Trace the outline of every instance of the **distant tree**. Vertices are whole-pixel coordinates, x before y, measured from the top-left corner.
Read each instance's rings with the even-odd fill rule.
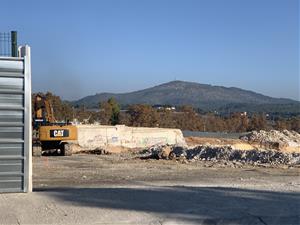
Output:
[[[123,124],[128,126],[132,126],[131,125],[130,115],[126,112],[120,112],[119,117],[119,124]]]
[[[92,113],[92,112],[87,110],[84,105],[81,105],[80,107],[75,110],[74,109],[75,118],[80,122],[85,123],[83,124],[93,123],[94,121],[95,116],[92,115],[96,113]]]
[[[62,101],[60,97],[53,94],[54,93],[48,92],[46,94],[40,93],[38,94],[45,96],[46,99],[51,105],[52,106],[55,119],[59,121],[63,121],[72,120],[73,118],[73,110],[70,104],[66,102]]]
[[[112,109],[111,105],[107,102],[101,102],[100,105],[100,114],[99,112],[100,123],[104,125],[111,125],[111,121],[110,121],[112,114]]]
[[[112,108],[111,123],[113,125],[115,125],[119,123],[119,117],[120,111],[120,107],[118,103],[114,98],[110,98],[108,101],[108,102],[111,106]]]
[[[193,107],[189,105],[186,105],[179,108],[180,113],[177,113],[176,117],[177,125],[176,127],[183,130],[189,130],[193,131],[206,130],[206,121],[205,117],[203,120],[194,110]]]
[[[176,128],[176,119],[174,115],[175,115],[174,112],[173,112],[169,110],[163,109],[164,110],[159,110],[159,127],[170,128]]]
[[[253,114],[250,120],[249,125],[249,130],[266,130],[268,129],[267,124],[267,122],[265,114],[261,113],[262,114]]]
[[[226,120],[227,126],[227,131],[232,132],[244,132],[248,130],[249,126],[249,120],[247,116],[248,115],[244,115],[239,112],[235,112],[237,113],[232,113],[228,119]]]
[[[109,98],[108,101],[100,103],[100,120],[102,124],[109,125],[115,125],[119,123],[119,119],[120,109],[119,105],[115,99],[113,98]]]
[[[224,120],[220,117],[210,113],[202,117],[206,118],[205,119],[206,131],[220,132],[221,131],[227,131],[227,128],[225,120]]]
[[[131,106],[130,106],[127,113],[130,115],[130,125],[133,126],[138,126],[151,127],[155,127],[159,125],[159,118],[157,110],[153,109],[152,106],[148,105],[133,105]]]
[[[287,129],[288,129],[288,123],[285,119],[278,117],[280,118],[277,118],[275,122],[274,129],[282,131],[282,130]]]
[[[236,131],[239,132],[246,132],[248,130],[249,126],[249,120],[247,115],[243,115],[241,116],[240,125]]]
[[[290,129],[296,131],[300,133],[300,117],[298,116],[299,117],[295,117],[291,118],[290,123]]]

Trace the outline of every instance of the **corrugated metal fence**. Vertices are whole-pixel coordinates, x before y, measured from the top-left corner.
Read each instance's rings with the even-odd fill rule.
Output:
[[[32,190],[31,171],[31,116],[31,77],[30,54],[30,49],[27,45],[23,47],[19,48],[19,57],[0,57],[0,192],[28,192]]]

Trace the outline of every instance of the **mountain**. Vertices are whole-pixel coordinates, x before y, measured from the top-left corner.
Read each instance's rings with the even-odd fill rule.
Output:
[[[219,110],[220,111],[252,111],[279,112],[300,111],[300,102],[290,99],[269,97],[255,92],[233,87],[214,86],[212,85],[181,81],[171,81],[157,86],[134,92],[120,94],[108,93],[101,93],[85,97],[72,103],[75,106],[83,105],[89,108],[98,107],[99,103],[113,97],[123,106],[134,104],[166,105],[178,106],[183,105],[192,105],[193,107],[201,109],[205,111]]]

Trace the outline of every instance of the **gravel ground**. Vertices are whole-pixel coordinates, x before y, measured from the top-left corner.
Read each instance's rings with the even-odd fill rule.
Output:
[[[29,194],[0,194],[0,224],[300,224],[300,189],[299,168],[284,165],[278,168],[268,168],[246,165],[236,168],[200,161],[183,163],[175,160],[146,160],[136,159],[132,154],[121,155],[76,155],[69,157],[48,157],[34,158],[33,164],[34,168],[33,172],[34,192]]]

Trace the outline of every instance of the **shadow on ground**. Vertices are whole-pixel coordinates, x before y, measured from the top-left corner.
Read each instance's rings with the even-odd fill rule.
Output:
[[[96,207],[123,210],[132,210],[157,214],[159,217],[180,221],[183,223],[216,224],[300,224],[300,199],[299,192],[295,193],[290,193],[270,191],[264,191],[235,188],[209,187],[195,187],[175,186],[167,187],[139,188],[42,188],[34,190],[41,192],[46,191],[51,197],[80,206]]]

